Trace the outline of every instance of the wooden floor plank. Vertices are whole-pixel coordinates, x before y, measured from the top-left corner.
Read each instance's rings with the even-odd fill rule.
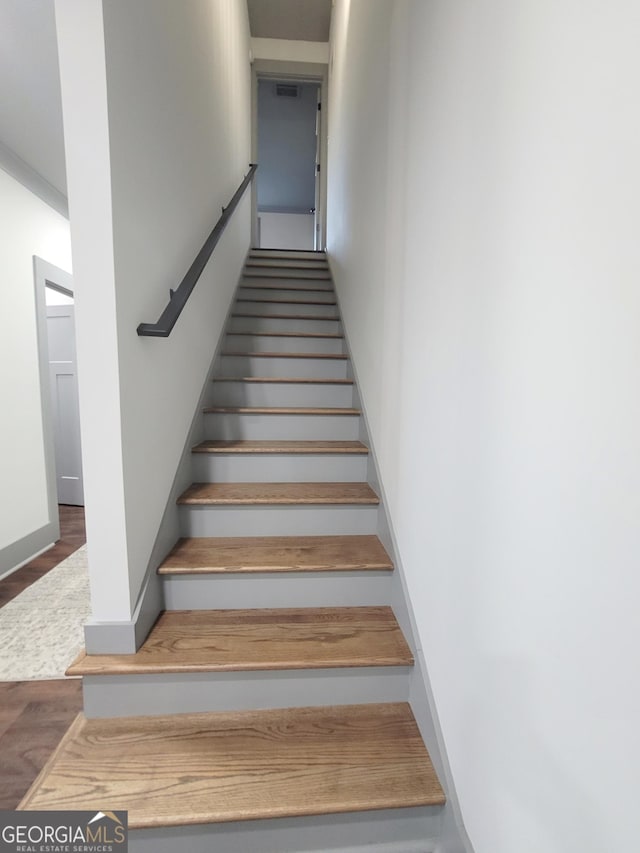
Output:
[[[67,671],[67,675],[79,676],[209,672],[223,671],[312,669],[336,667],[411,666],[414,659],[390,607],[327,607],[310,608],[190,611],[168,611],[161,614],[142,647],[134,654],[118,655],[88,655],[83,652]]]
[[[321,441],[253,440],[206,440],[192,448],[192,452],[196,453],[213,454],[333,454],[347,455],[352,454],[364,455],[368,454],[368,448],[361,441]]]
[[[378,571],[393,570],[393,563],[376,535],[346,535],[338,536],[217,537],[183,538],[179,540],[158,570],[159,574],[200,574],[238,572],[266,572],[343,571],[365,570]]]
[[[51,754],[82,707],[81,681],[77,679],[46,681],[12,682],[0,683],[0,809],[15,809]]]
[[[59,505],[60,538],[55,545],[32,560],[24,566],[0,580],[0,607],[9,602],[36,581],[42,577],[84,544],[86,540],[84,508],[75,506]]]
[[[267,483],[263,482],[219,483],[193,483],[178,499],[179,505],[292,505],[379,505],[379,497],[367,483],[339,482],[323,482],[315,483],[301,482],[285,483],[281,482]]]
[[[238,820],[338,813],[412,806],[442,805],[446,800],[408,704],[392,703],[227,713],[84,720],[80,715],[45,769],[19,807],[23,809],[127,809],[131,828],[200,824]]]

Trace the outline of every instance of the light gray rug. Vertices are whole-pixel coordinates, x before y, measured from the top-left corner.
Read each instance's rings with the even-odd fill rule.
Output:
[[[0,609],[0,681],[18,681],[63,678],[65,670],[84,646],[83,626],[88,620],[90,612],[89,588],[86,546],[83,546]]]

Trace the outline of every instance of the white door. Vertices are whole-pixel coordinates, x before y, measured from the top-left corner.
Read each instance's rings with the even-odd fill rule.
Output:
[[[74,316],[74,305],[47,305],[48,356],[54,438],[58,504],[84,505],[78,396],[76,364]]]

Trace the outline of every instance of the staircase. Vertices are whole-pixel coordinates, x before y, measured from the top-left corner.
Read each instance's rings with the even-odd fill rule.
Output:
[[[367,480],[368,448],[364,442],[332,280],[323,253],[253,250],[247,260],[213,381],[213,405],[204,409],[206,439],[192,450],[193,483],[179,499],[183,536],[160,567],[166,607],[140,649],[133,655],[81,655],[67,673],[84,677],[85,706],[20,808],[128,810],[132,851],[206,853],[285,853],[289,851],[429,851],[438,835],[445,799],[407,700],[413,655],[390,606],[393,563],[378,537],[381,521],[380,499]]]

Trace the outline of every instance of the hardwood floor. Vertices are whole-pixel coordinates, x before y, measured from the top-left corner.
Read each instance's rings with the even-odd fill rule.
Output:
[[[4,579],[0,580],[0,607],[3,606],[52,569],[86,542],[84,507],[59,505],[61,538],[55,545],[44,553]]]
[[[50,681],[0,682],[0,809],[14,809],[18,804],[56,747],[82,706],[81,681],[75,679]],[[61,539],[49,550],[0,582],[0,608],[9,602],[86,542],[83,507],[60,506]]]
[[[0,809],[15,809],[28,789],[48,760],[72,722],[82,708],[81,679],[66,680],[0,683]]]

